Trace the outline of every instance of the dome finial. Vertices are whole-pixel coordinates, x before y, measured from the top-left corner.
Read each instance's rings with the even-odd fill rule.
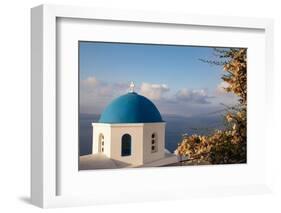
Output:
[[[129,86],[129,92],[132,93],[134,92],[135,85],[133,81],[132,80]]]

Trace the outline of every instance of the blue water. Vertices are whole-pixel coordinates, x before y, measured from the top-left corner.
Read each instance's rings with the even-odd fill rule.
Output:
[[[185,118],[187,117],[168,115],[162,115],[164,121],[166,121],[165,144],[166,149],[172,152],[176,149],[177,145],[181,140],[183,134],[209,134],[216,129],[223,129],[224,125],[223,124],[223,120],[221,115],[215,115],[202,117],[202,116],[191,117]],[[80,114],[79,125],[79,141],[80,155],[84,155],[91,154],[92,146],[92,127],[91,123],[98,121],[100,115]]]

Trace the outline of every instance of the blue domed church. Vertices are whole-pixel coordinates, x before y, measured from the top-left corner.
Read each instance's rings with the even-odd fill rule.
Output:
[[[101,159],[111,160],[116,167],[128,167],[151,166],[160,166],[170,164],[177,162],[177,156],[165,150],[165,124],[157,107],[147,98],[134,92],[134,84],[131,82],[130,91],[126,94],[121,96],[112,101],[103,111],[98,122],[96,123],[92,123],[93,131],[93,146],[92,155],[99,155]]]

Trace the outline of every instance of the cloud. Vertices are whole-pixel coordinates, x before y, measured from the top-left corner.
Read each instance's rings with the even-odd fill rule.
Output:
[[[81,80],[80,83],[80,90],[81,88],[80,92],[87,93],[91,92],[96,89],[99,84],[99,82],[94,76],[90,76],[92,77],[89,77],[86,79]]]
[[[173,91],[165,84],[156,84],[144,82],[136,89],[136,91],[152,100],[162,114],[175,114],[187,116],[191,116],[195,114],[206,113],[221,107],[219,103],[231,103],[237,99],[231,98],[225,95],[218,95],[213,100],[212,98],[206,89],[201,89],[195,90],[183,88],[178,91]],[[97,76],[92,76],[80,80],[80,111],[83,113],[100,114],[112,100],[119,96],[127,93],[129,88],[129,82],[125,82],[113,83],[100,80],[95,77]]]
[[[91,76],[89,77],[83,81],[84,83],[88,85],[95,86],[98,84],[98,80],[95,78],[97,77]]]
[[[98,80],[95,76],[90,76],[89,78],[83,79],[80,80],[80,108],[81,112],[86,113],[95,113],[99,114],[107,105],[113,99],[118,96],[125,93],[126,92],[128,88],[128,84],[126,83],[110,83]]]
[[[140,89],[140,93],[148,98],[152,100],[159,100],[163,99],[164,94],[168,92],[170,90],[166,84],[155,84],[145,83],[145,82],[141,84]]]
[[[238,102],[239,97],[232,92],[228,92],[224,89],[230,85],[226,82],[223,81],[218,84],[213,93],[216,98],[216,102],[220,103],[224,103],[225,105],[229,105],[229,106],[237,104]]]
[[[217,85],[216,92],[217,95],[222,95],[227,93],[225,89],[226,88],[230,85],[226,82],[224,81],[223,81],[221,82]]]
[[[122,91],[126,91],[128,87],[128,84],[124,83],[110,83],[102,81],[96,80],[98,79],[94,76],[91,76],[87,78],[80,81],[80,91],[85,94],[89,93],[93,95],[96,95],[110,97],[114,96]]]
[[[207,104],[212,103],[208,100],[213,97],[208,95],[206,90],[205,89],[195,90],[189,90],[185,88],[183,88],[176,93],[176,97],[178,101],[180,101],[192,103],[203,104]]]

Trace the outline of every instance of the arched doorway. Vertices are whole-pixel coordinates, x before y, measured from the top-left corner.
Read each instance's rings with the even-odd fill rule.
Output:
[[[131,154],[131,135],[127,134],[125,134],[122,136],[121,143],[121,156],[130,156]]]

